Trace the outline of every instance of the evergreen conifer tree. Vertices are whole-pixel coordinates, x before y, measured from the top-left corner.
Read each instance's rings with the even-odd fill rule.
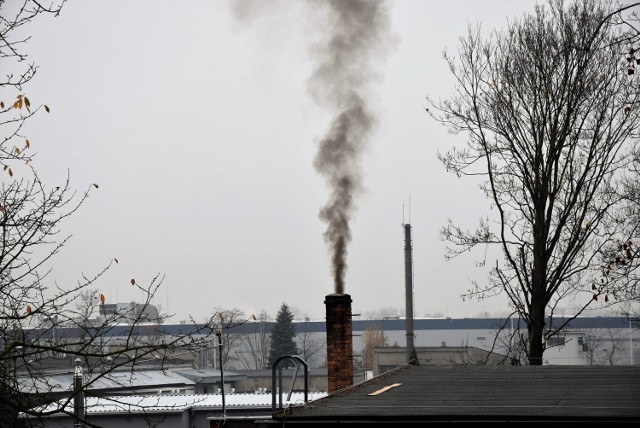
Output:
[[[277,315],[275,324],[273,326],[271,333],[270,349],[268,362],[268,366],[272,367],[276,360],[281,356],[294,355],[298,354],[297,346],[294,339],[296,334],[295,327],[292,322],[293,320],[293,315],[286,303],[282,303],[281,307]]]

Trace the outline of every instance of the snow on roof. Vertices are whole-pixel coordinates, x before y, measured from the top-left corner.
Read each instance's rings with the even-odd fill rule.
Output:
[[[135,388],[180,385],[194,385],[195,382],[177,373],[171,371],[155,370],[144,370],[134,371],[129,370],[125,371],[116,371],[102,375],[94,375],[89,379],[84,379],[89,390]],[[28,377],[24,376],[19,378],[19,387],[22,392],[31,393],[46,391],[47,392],[62,392],[71,390],[73,383],[73,373],[62,373],[43,377],[33,376]]]
[[[97,397],[86,397],[86,414],[119,413],[181,412],[190,408],[222,408],[222,394],[197,394],[195,395],[140,395]],[[268,393],[234,393],[225,395],[225,408],[270,408],[272,404],[272,395]],[[304,404],[304,392],[295,392],[291,394],[290,400],[286,400],[288,394],[283,394],[283,405]],[[308,397],[309,401],[318,399],[328,395],[324,392],[309,392]],[[62,402],[57,402],[44,407],[42,411],[50,411],[60,408]],[[66,410],[73,413],[71,404]]]

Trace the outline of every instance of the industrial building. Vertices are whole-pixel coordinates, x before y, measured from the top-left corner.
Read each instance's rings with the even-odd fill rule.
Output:
[[[307,377],[319,366],[326,366],[326,391],[316,391],[322,398],[309,398],[296,405],[290,404],[271,412],[264,408],[264,396],[256,406],[256,394],[271,392],[272,410],[276,392],[273,382],[269,391],[259,385],[266,382],[266,372],[252,379],[252,373],[235,373],[231,364],[241,361],[233,356],[247,352],[246,344],[255,343],[256,335],[270,334],[272,323],[244,323],[226,334],[237,336],[224,369],[227,377],[223,383],[221,369],[207,366],[209,360],[195,354],[191,368],[164,367],[172,372],[168,384],[159,386],[156,375],[121,383],[128,394],[136,394],[141,403],[154,400],[148,410],[161,413],[163,421],[171,414],[186,427],[196,422],[216,426],[228,419],[224,396],[250,393],[252,405],[240,409],[236,426],[286,424],[304,426],[308,423],[327,425],[364,422],[380,424],[403,422],[467,423],[524,422],[542,423],[559,422],[574,426],[593,420],[610,423],[638,422],[637,408],[632,405],[637,396],[637,369],[635,352],[638,330],[632,319],[617,317],[584,317],[549,320],[549,325],[566,324],[566,329],[548,340],[544,366],[520,366],[513,361],[511,339],[527,329],[515,321],[495,318],[457,319],[413,319],[412,352],[407,345],[407,319],[353,320],[350,295],[336,294],[326,296],[327,314],[325,321],[296,323],[296,330],[304,332],[306,341],[323,344],[304,364]],[[157,338],[184,333],[198,326],[159,324],[150,329],[143,326],[125,326],[110,331],[101,343],[106,347],[117,346],[136,329],[135,335],[153,334]],[[131,414],[131,402],[124,410],[99,402],[100,398],[115,397],[117,392],[109,385],[104,385],[103,391],[86,411],[95,418],[123,417],[142,422],[151,414],[143,412],[139,418]],[[372,328],[381,333],[387,346],[375,348],[373,375],[363,377],[359,359],[365,347],[364,336]],[[197,393],[182,397],[180,403],[166,404],[165,387],[180,391]],[[517,403],[505,403],[513,394],[514,388],[524,386],[526,391]],[[413,411],[401,415],[397,414],[397,404],[405,401]],[[585,393],[585,388],[597,380],[599,397]],[[366,409],[365,414],[344,406],[352,400]],[[376,404],[380,400],[366,398],[383,394],[392,407]],[[62,329],[55,334],[61,341],[75,333]],[[606,400],[594,411],[593,404],[603,393]],[[533,396],[548,399],[533,406],[529,405]],[[407,356],[414,354],[418,365],[407,364]],[[580,400],[588,400],[589,414],[584,413]],[[531,394],[532,388],[541,385],[540,378],[547,387]],[[631,393],[631,402],[622,402],[619,396]],[[52,418],[51,422],[71,422],[70,418]],[[289,393],[300,392],[292,381]],[[455,399],[462,397],[469,402],[465,406]],[[435,399],[440,399],[442,404],[431,406]],[[335,405],[347,412],[336,413]],[[307,378],[303,394],[309,392]],[[494,408],[495,412],[486,412],[487,406]],[[240,391],[243,384],[251,391]],[[199,398],[198,392],[210,393]],[[451,393],[451,397],[444,396],[442,391]],[[323,413],[326,406],[331,415]]]
[[[638,321],[622,316],[597,317],[578,317],[570,321],[560,334],[549,339],[544,356],[544,364],[580,365],[632,365],[640,363],[640,326]],[[498,318],[417,318],[413,320],[414,332],[413,339],[415,347],[465,347],[491,351],[501,355],[508,355],[514,333],[527,333],[523,322]],[[382,332],[387,347],[406,347],[406,320],[402,318],[370,320],[360,320],[354,315],[351,333],[354,363],[358,368],[364,348],[364,335],[369,328],[377,329]],[[225,368],[236,370],[254,369],[245,364],[259,350],[251,347],[258,336],[270,333],[272,322],[257,322],[246,323],[223,333],[235,336]],[[102,342],[104,347],[115,346],[132,336],[144,338],[150,334],[161,340],[163,336],[182,334],[196,328],[187,324],[161,324],[150,327],[143,325],[131,326],[127,325],[115,326],[106,332]],[[315,352],[306,354],[300,345],[301,355],[312,368],[326,367],[326,347],[327,333],[325,320],[317,321],[293,321],[297,332],[304,332],[305,341],[316,345]],[[59,340],[81,334],[81,329],[59,327],[51,331]],[[553,318],[553,325],[561,325],[566,322],[566,317]],[[216,367],[217,358],[210,358],[211,369]],[[215,344],[212,343],[209,353],[215,353]]]

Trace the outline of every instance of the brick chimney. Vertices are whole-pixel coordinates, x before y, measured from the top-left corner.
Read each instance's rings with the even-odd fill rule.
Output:
[[[328,381],[328,392],[331,393],[349,386],[353,385],[353,361],[351,296],[347,294],[330,294],[325,297],[326,313],[327,351]]]

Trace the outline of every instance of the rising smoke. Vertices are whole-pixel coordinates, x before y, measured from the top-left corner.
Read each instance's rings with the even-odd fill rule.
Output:
[[[377,69],[385,58],[395,42],[390,31],[390,20],[385,0],[310,0],[304,3],[310,7],[310,26],[314,26],[320,36],[310,49],[312,59],[315,65],[314,71],[308,82],[309,92],[316,103],[329,109],[333,117],[326,133],[320,140],[314,166],[325,179],[330,188],[330,198],[320,212],[320,218],[328,224],[324,236],[331,254],[335,293],[343,294],[348,245],[352,239],[350,222],[356,210],[356,198],[363,190],[360,164],[362,156],[377,123],[377,117],[371,105],[374,92],[371,86],[382,78]],[[276,0],[235,0],[230,2],[232,14],[237,22],[248,24],[260,16],[292,4]]]
[[[315,17],[322,20],[323,37],[311,50],[316,66],[315,71],[309,82],[309,90],[315,101],[331,110],[333,119],[326,133],[319,141],[319,147],[314,163],[316,169],[326,180],[331,192],[329,200],[320,211],[320,218],[328,224],[324,236],[331,254],[334,284],[334,292],[344,294],[348,244],[352,240],[350,222],[356,210],[356,198],[363,190],[362,177],[360,165],[362,154],[373,133],[378,118],[371,107],[372,84],[379,80],[380,75],[375,68],[384,59],[391,45],[390,22],[385,2],[368,0],[334,0],[313,2]]]

